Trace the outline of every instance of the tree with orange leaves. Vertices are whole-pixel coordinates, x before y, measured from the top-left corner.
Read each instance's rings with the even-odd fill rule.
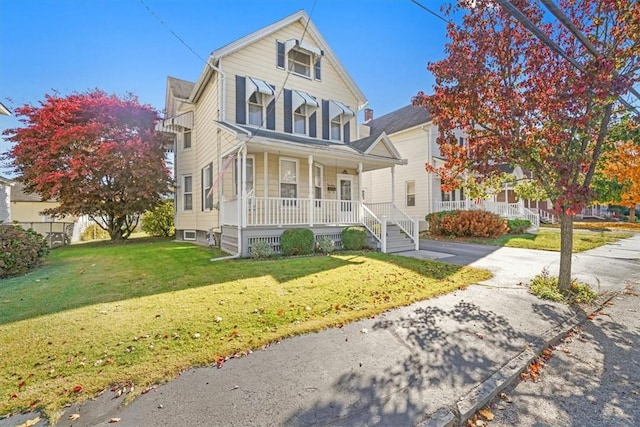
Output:
[[[627,93],[640,78],[640,2],[605,0],[563,0],[558,7],[593,47],[592,51],[559,22],[549,22],[538,1],[514,0],[509,2],[576,64],[562,57],[495,1],[458,0],[457,5],[447,10],[452,16],[462,12],[462,24],[449,23],[447,30],[450,41],[446,47],[447,57],[427,67],[436,77],[433,96],[418,94],[413,103],[428,108],[440,132],[438,142],[445,166],[436,170],[445,186],[455,186],[461,175],[469,172],[488,177],[495,175],[501,165],[519,166],[532,172],[535,180],[553,202],[561,222],[560,288],[567,291],[571,283],[573,216],[595,199],[591,185],[600,156],[610,142],[606,137],[611,122],[621,110],[619,97]],[[459,147],[455,135],[460,129],[469,136],[467,147]]]

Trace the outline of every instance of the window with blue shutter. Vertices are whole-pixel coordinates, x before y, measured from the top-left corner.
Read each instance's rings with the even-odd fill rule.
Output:
[[[285,65],[285,46],[284,42],[276,41],[277,47],[277,67],[280,68],[284,69]]]
[[[327,100],[322,100],[322,139],[329,140],[329,101]]]
[[[287,133],[292,133],[293,129],[293,125],[292,96],[292,91],[284,88],[284,131]]]
[[[246,81],[245,77],[241,76],[236,76],[236,123],[241,124],[246,124]]]
[[[317,137],[317,114],[318,113],[314,112],[310,115],[309,120],[309,136],[312,137]]]
[[[349,143],[350,141],[350,123],[348,120],[347,123],[344,124],[343,129],[343,140],[345,143]]]

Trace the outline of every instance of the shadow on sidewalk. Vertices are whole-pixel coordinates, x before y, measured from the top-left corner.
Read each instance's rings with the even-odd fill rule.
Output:
[[[286,425],[413,425],[442,406],[450,404],[462,394],[486,378],[536,337],[525,333],[518,332],[507,318],[469,302],[460,301],[449,309],[431,306],[420,308],[396,320],[380,320],[374,324],[373,329],[387,331],[399,346],[403,346],[410,352],[405,359],[386,364],[392,367],[383,372],[367,372],[366,367],[341,376],[331,385],[335,396],[331,401],[315,401],[291,416]]]

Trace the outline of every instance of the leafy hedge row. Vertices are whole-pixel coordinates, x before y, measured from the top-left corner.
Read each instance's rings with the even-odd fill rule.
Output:
[[[446,211],[434,213],[427,215],[426,219],[429,223],[429,228],[430,234],[459,237],[497,237],[503,235],[509,230],[506,221],[498,215],[486,211],[476,210],[461,210],[459,211]]]
[[[36,266],[39,262],[41,258],[48,254],[48,248],[47,243],[43,236],[30,229],[26,230],[19,226],[9,225],[0,225],[0,278],[4,278],[17,275],[23,274]]]

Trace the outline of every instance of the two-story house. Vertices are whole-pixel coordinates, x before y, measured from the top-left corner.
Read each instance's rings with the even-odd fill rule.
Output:
[[[409,105],[374,119],[372,110],[365,108],[365,118],[361,132],[367,133],[372,137],[383,134],[391,140],[402,158],[408,159],[408,164],[383,170],[367,171],[363,176],[364,201],[369,206],[374,206],[378,203],[390,201],[408,215],[419,218],[419,228],[424,231],[427,227],[426,215],[433,212],[466,209],[481,209],[490,211],[507,218],[521,218],[530,220],[534,227],[539,227],[539,210],[530,206],[528,201],[517,201],[512,188],[508,185],[504,190],[492,196],[490,200],[470,200],[461,188],[448,192],[442,191],[440,179],[436,175],[425,170],[425,164],[441,168],[445,163],[441,156],[437,140],[439,132],[427,110],[422,107]],[[505,168],[505,172],[512,173],[518,180],[523,178],[522,169]],[[466,137],[461,131],[455,134],[461,146],[466,143]],[[384,184],[389,182],[394,182],[392,188]]]
[[[368,207],[363,202],[363,173],[406,164],[386,134],[361,135],[357,113],[367,105],[367,99],[305,12],[300,11],[212,52],[198,80],[194,83],[170,77],[167,82],[166,117],[160,129],[175,133],[174,159],[176,186],[176,231],[178,239],[220,244],[223,249],[235,255],[248,256],[254,241],[266,240],[278,251],[281,232],[290,227],[312,228],[317,238],[326,236],[339,242],[341,229],[351,225],[362,225],[368,230],[373,246],[387,252],[418,248],[417,222],[388,201]],[[392,188],[390,180],[381,186]]]

